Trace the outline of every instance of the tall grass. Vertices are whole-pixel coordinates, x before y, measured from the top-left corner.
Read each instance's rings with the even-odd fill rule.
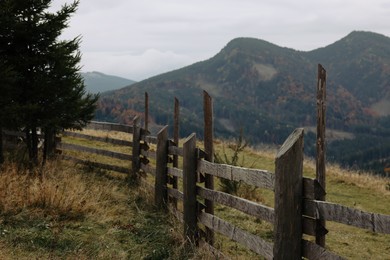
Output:
[[[104,188],[94,183],[92,179],[78,173],[76,168],[72,167],[63,167],[61,164],[57,163],[50,163],[43,168],[37,169],[33,172],[26,170],[21,170],[14,164],[6,164],[2,167],[0,177],[0,209],[3,215],[14,215],[24,210],[30,210],[32,214],[36,214],[49,215],[55,218],[62,219],[82,219],[88,215],[92,216],[98,214],[101,216],[107,215],[103,204],[108,202],[110,195],[110,184]]]

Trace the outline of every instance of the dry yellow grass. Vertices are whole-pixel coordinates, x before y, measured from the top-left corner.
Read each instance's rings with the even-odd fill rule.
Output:
[[[56,218],[76,219],[89,216],[90,217],[99,216],[100,220],[110,221],[111,211],[116,210],[113,201],[120,193],[115,194],[117,187],[109,182],[104,185],[99,185],[84,175],[78,173],[79,169],[71,166],[67,166],[56,162],[48,163],[43,169],[38,169],[32,173],[26,170],[21,170],[14,164],[6,164],[3,168],[0,177],[0,209],[3,214],[16,214],[25,209],[34,209],[33,211],[37,213],[46,214]]]

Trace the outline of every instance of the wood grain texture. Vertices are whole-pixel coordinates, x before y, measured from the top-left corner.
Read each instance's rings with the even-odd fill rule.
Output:
[[[168,177],[167,173],[168,153],[168,126],[165,126],[158,132],[157,137],[156,163],[155,194],[155,204],[157,207],[166,209],[167,204],[168,200],[167,187]]]
[[[344,258],[335,254],[316,244],[302,239],[302,256],[310,260],[343,260]]]
[[[242,198],[218,191],[216,191],[201,187],[198,186],[198,195],[203,198],[205,198],[220,204],[234,208],[249,215],[257,217],[265,221],[272,223],[274,222],[274,209]]]
[[[381,233],[390,234],[390,215],[387,215],[367,212],[345,206],[338,204],[327,202],[312,200],[305,199],[303,206],[303,214],[313,217],[317,219],[322,218],[328,221],[332,221],[360,228],[369,230],[376,233]]]
[[[183,148],[175,146],[169,146],[168,151],[169,151],[169,155],[182,156],[183,156]]]
[[[156,151],[152,151],[150,150],[146,151],[144,150],[140,150],[140,153],[141,155],[146,157],[150,159],[156,159],[157,157],[157,155]]]
[[[183,170],[176,168],[168,167],[168,174],[169,174],[176,177],[183,178]]]
[[[176,189],[170,188],[169,187],[167,188],[168,194],[168,195],[175,198],[179,200],[183,200],[184,197],[183,192],[180,191]]]
[[[141,165],[140,158],[140,149],[141,129],[139,125],[139,118],[140,117],[136,116],[133,121],[133,144],[132,151],[133,155],[132,160],[132,170],[134,174],[137,174],[140,169],[140,163]]]
[[[321,64],[318,64],[317,90],[317,125],[316,148],[316,178],[319,184],[325,192],[326,190],[326,165],[325,167],[326,160],[325,156],[326,152],[325,142],[326,134],[325,136],[326,124],[326,71]],[[325,237],[318,234],[316,237],[316,243],[321,246],[325,248]],[[315,193],[315,199],[325,201],[326,198],[325,193]],[[321,225],[325,227],[325,220],[321,219],[319,220]]]
[[[105,137],[93,136],[75,132],[65,131],[61,133],[63,134],[61,135],[65,136],[79,138],[95,141],[97,141],[114,144],[117,145],[128,146],[132,146],[132,142],[124,140],[117,139]]]
[[[232,240],[237,242],[243,245],[249,249],[263,256],[267,259],[273,259],[273,244],[264,240],[259,237],[241,229],[213,215],[203,212],[201,212],[199,216],[199,222],[209,228],[228,237]]]
[[[303,136],[304,132],[302,128],[295,130],[286,140],[277,153],[275,164],[275,210],[274,233],[274,256],[276,260],[295,259],[300,259],[301,255],[302,221],[302,199],[303,187],[302,183],[303,165]]]
[[[133,133],[133,127],[128,125],[119,124],[104,122],[92,121],[84,128],[89,129],[100,130],[111,131],[115,131],[129,133]]]
[[[326,194],[325,189],[324,191],[322,187],[318,182],[318,180],[304,177],[303,180],[303,197],[306,198],[311,199],[315,199],[317,193],[317,197],[318,195],[325,196]]]
[[[189,239],[190,243],[197,244],[198,238],[197,213],[197,195],[196,182],[197,178],[196,165],[197,160],[196,153],[196,134],[191,134],[185,141],[183,145],[183,194],[184,232],[184,236]]]
[[[132,155],[116,152],[104,150],[102,149],[92,148],[80,145],[65,143],[62,143],[58,144],[58,149],[69,150],[92,153],[118,159],[124,160],[128,160],[128,161],[132,159]]]
[[[204,174],[208,173],[214,176],[230,180],[241,181],[247,184],[255,186],[261,188],[266,188],[271,190],[275,189],[274,188],[275,175],[265,170],[253,169],[246,168],[234,166],[223,164],[219,164],[208,162],[204,160],[198,160],[198,172]]]

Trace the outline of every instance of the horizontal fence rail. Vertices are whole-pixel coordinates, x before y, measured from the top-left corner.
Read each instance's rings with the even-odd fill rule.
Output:
[[[217,164],[209,162],[205,160],[198,160],[198,170],[200,173],[207,174],[222,178],[233,181],[241,181],[248,184],[255,186],[259,188],[264,188],[272,190],[274,189],[275,178],[273,174],[265,170],[252,169],[234,166],[223,164]]]
[[[247,214],[258,218],[266,221],[272,223],[274,222],[274,209],[260,204],[255,203],[251,201],[238,197],[222,192],[208,189],[198,186],[198,195],[201,197],[215,202],[238,210]]]
[[[115,131],[129,133],[133,133],[134,130],[132,126],[120,124],[103,122],[92,121],[84,128],[88,129],[99,130],[111,131]]]
[[[376,233],[381,233],[390,234],[390,216],[381,214],[367,212],[345,206],[338,204],[328,202],[312,200],[304,200],[303,215],[311,216],[317,219],[322,218],[328,221],[332,221],[340,223],[347,225],[369,230]]]
[[[253,251],[263,256],[267,259],[273,259],[273,244],[262,239],[258,236],[254,235],[235,226],[230,223],[223,220],[213,215],[204,212],[200,212],[199,219],[200,223],[215,231],[216,231],[243,245]]]
[[[86,152],[105,156],[122,160],[126,160],[130,161],[132,159],[132,155],[117,152],[109,151],[102,149],[92,148],[80,145],[65,143],[61,143],[57,145],[59,149],[68,150],[78,151],[82,152]]]
[[[132,146],[133,144],[133,142],[129,141],[112,138],[105,137],[93,136],[75,132],[66,131],[62,132],[62,135],[68,137],[72,137],[84,139],[94,141],[98,141],[112,144],[124,146]]]
[[[215,163],[205,160],[205,153],[196,147],[196,135],[191,135],[185,141],[182,148],[168,138],[167,127],[162,128],[157,136],[153,136],[146,130],[138,126],[138,118],[132,126],[99,122],[92,122],[86,128],[107,131],[118,131],[132,134],[132,141],[106,137],[94,136],[79,132],[65,131],[61,133],[62,137],[83,139],[131,148],[131,154],[67,143],[63,140],[57,144],[57,149],[63,152],[60,156],[64,159],[89,166],[127,174],[136,174],[140,170],[154,178],[155,184],[142,178],[142,182],[154,191],[156,204],[166,208],[184,224],[186,237],[195,241],[207,241],[207,231],[217,232],[240,244],[267,259],[283,259],[277,251],[281,250],[285,251],[286,242],[283,235],[276,236],[276,232],[284,232],[284,225],[292,224],[292,215],[280,216],[288,206],[300,217],[295,219],[294,229],[298,226],[300,230],[297,238],[305,234],[311,236],[325,236],[328,232],[324,226],[319,225],[319,220],[330,221],[368,230],[375,233],[390,234],[390,216],[382,214],[368,212],[335,203],[316,200],[318,196],[325,196],[326,192],[317,180],[300,176],[294,180],[288,178],[302,170],[298,162],[301,155],[293,154],[303,146],[294,149],[294,144],[301,145],[303,141],[303,130],[297,130],[287,139],[277,156],[277,169],[274,173],[264,170],[247,168]],[[205,188],[205,175],[212,176],[232,181],[242,182],[255,187],[273,191],[275,198],[286,192],[282,182],[290,182],[290,190],[296,190],[295,199],[298,205],[292,208],[289,201],[284,201],[284,206],[280,208],[279,202],[275,201],[275,209],[259,203],[217,190],[213,188]],[[273,225],[275,234],[274,242],[270,242],[252,233],[242,229],[215,215],[205,212],[205,201],[217,203],[264,221]],[[304,239],[296,240],[300,244],[297,255],[310,259],[343,259],[340,256],[319,245]],[[80,159],[75,155],[68,155],[65,151],[72,151],[90,153],[126,161],[132,163],[132,167],[125,167]],[[24,137],[24,133],[9,131],[3,131],[3,135],[12,138]],[[295,163],[296,170],[290,171],[282,167]],[[178,156],[183,162],[182,170],[178,166]],[[287,173],[283,180],[278,176],[281,172]],[[290,153],[288,160],[283,158],[284,154]],[[215,252],[219,252],[208,242]],[[135,172],[134,167],[139,163],[138,167]],[[286,195],[287,199],[293,195]]]

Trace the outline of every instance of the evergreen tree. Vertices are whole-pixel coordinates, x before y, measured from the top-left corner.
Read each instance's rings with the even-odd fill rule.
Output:
[[[38,162],[38,139],[37,128],[47,130],[47,143],[52,139],[55,129],[62,128],[80,128],[92,119],[97,97],[85,93],[85,87],[79,72],[80,68],[78,64],[80,60],[79,45],[79,38],[68,41],[60,41],[58,38],[67,26],[69,18],[77,9],[78,1],[65,5],[58,11],[54,13],[47,12],[52,0],[1,0],[0,7],[4,16],[1,20],[6,24],[5,32],[0,34],[2,51],[2,56],[16,73],[15,81],[12,85],[14,90],[11,98],[16,105],[17,117],[16,125],[25,129],[26,139],[30,160],[35,166]],[[4,124],[11,118],[5,118]]]

